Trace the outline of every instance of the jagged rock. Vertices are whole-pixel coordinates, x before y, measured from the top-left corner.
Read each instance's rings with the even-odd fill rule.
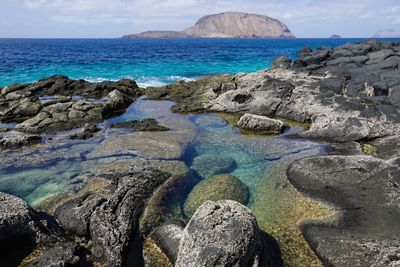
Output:
[[[97,125],[93,123],[89,123],[85,125],[82,132],[75,134],[71,135],[70,138],[73,139],[85,140],[93,137],[94,133],[98,132],[100,130],[97,126]]]
[[[188,196],[184,204],[184,209],[185,213],[188,217],[192,216],[198,207],[202,205],[205,201],[234,200],[242,204],[247,204],[250,194],[248,189],[246,185],[233,175],[227,174],[219,174],[202,181],[194,187]]]
[[[36,245],[44,243],[47,239],[48,231],[42,223],[41,218],[26,202],[16,197],[0,192],[0,250],[2,254],[0,258],[0,266],[17,266],[23,258],[29,255]]]
[[[282,260],[274,261],[278,253],[265,244],[263,234],[259,229],[255,218],[249,209],[234,201],[226,200],[215,202],[207,201],[197,210],[183,231],[183,235],[179,247],[175,266],[179,267],[182,266],[188,267],[195,266],[282,266]]]
[[[36,144],[39,144],[41,141],[41,136],[37,135],[27,135],[16,133],[18,134],[12,134],[4,136],[0,138],[0,149],[15,149]]]
[[[133,242],[139,242],[139,240],[133,240],[134,238],[138,239],[138,221],[143,211],[145,199],[149,197],[155,188],[156,188],[168,178],[167,174],[155,171],[145,171],[137,174],[118,177],[118,188],[108,200],[95,209],[90,218],[90,235],[94,246],[92,250],[95,257],[105,262],[110,266],[121,266],[126,264],[127,258],[129,261],[128,248],[134,246]],[[137,255],[142,254],[136,251]],[[137,261],[136,264],[141,264]]]
[[[247,130],[261,131],[275,133],[280,133],[285,129],[284,124],[282,121],[274,119],[270,119],[270,118],[264,116],[260,116],[252,114],[244,114],[240,119],[237,125],[239,128]]]

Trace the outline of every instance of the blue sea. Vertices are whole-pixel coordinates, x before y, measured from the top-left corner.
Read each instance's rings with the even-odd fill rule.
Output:
[[[299,50],[306,45],[315,48],[321,46],[336,46],[349,42],[360,42],[364,39],[0,39],[0,87],[13,83],[22,83],[31,82],[55,74],[66,75],[74,79],[85,79],[89,81],[115,80],[123,78],[135,79],[142,86],[152,85],[157,86],[173,82],[177,80],[189,80],[208,75],[227,73],[250,72],[267,68],[273,59],[279,55],[287,55],[294,58]]]

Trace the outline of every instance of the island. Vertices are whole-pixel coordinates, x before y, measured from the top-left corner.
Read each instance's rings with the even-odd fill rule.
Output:
[[[332,39],[338,39],[343,38],[341,36],[337,34],[333,34],[333,35],[329,37]]]
[[[394,29],[384,29],[377,31],[373,36],[373,38],[400,38],[400,31],[398,31]]]
[[[227,12],[205,16],[198,20],[195,25],[182,31],[147,31],[136,34],[129,34],[122,37],[124,38],[252,38],[294,38],[295,36],[284,23],[276,19],[267,16],[254,14],[235,12]]]

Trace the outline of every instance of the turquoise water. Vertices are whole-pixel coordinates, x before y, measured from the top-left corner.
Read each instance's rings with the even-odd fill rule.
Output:
[[[114,80],[122,78],[133,78],[142,86],[153,85],[153,86],[162,85],[178,80],[188,80],[203,76],[224,73],[250,72],[267,68],[273,59],[279,55],[287,55],[294,58],[299,50],[306,45],[314,48],[321,46],[335,46],[350,42],[356,42],[363,41],[363,39],[129,39],[0,39],[0,86],[16,83],[32,82],[51,75],[66,75],[74,79],[84,79],[92,81]]]

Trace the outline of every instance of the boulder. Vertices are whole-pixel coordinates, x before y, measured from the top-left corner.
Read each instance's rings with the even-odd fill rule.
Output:
[[[240,119],[237,125],[239,128],[247,130],[263,131],[264,132],[279,133],[283,132],[284,128],[284,124],[282,121],[268,118],[268,117],[251,114],[244,114]]]
[[[256,219],[250,210],[237,202],[228,200],[224,200],[216,202],[207,201],[197,210],[185,228],[183,234],[179,247],[175,266],[179,267],[210,266],[282,266],[282,262],[278,253],[264,242],[264,234],[259,230]]]
[[[167,221],[159,226],[151,233],[151,237],[156,243],[159,248],[164,252],[171,262],[176,262],[179,245],[181,239],[183,235],[183,232],[185,225],[182,221]]]
[[[236,161],[231,157],[218,154],[202,154],[195,157],[192,164],[191,168],[197,172],[202,178],[207,178],[214,175],[229,172],[236,168]]]
[[[30,254],[35,247],[39,244],[42,244],[47,238],[47,230],[41,222],[41,217],[25,202],[22,199],[0,192],[0,250],[2,255],[0,258],[0,266],[18,266],[22,259]]]
[[[202,181],[193,188],[184,204],[184,209],[185,213],[188,217],[192,216],[198,207],[208,200],[212,201],[225,200],[234,200],[242,204],[247,204],[249,197],[249,191],[246,185],[233,175],[227,174],[219,174]]]

